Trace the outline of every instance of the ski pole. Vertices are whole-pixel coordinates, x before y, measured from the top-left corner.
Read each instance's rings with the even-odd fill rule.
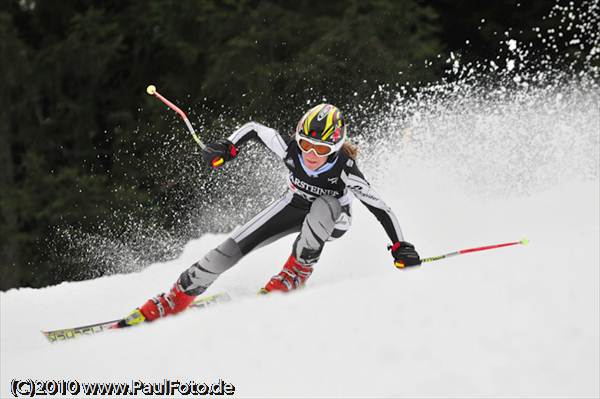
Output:
[[[193,127],[190,122],[187,116],[182,110],[159,93],[154,85],[149,85],[146,90],[147,94],[151,95],[157,98],[178,114],[181,116],[193,138],[200,147],[204,150],[206,146],[198,136],[195,132]],[[222,157],[218,157],[213,159],[211,163],[213,167],[217,167],[221,165],[224,161]]]
[[[530,242],[527,238],[519,241],[500,244],[491,245],[473,248],[470,248],[456,251],[437,256],[430,257],[421,259],[422,263],[430,262],[439,260],[454,256],[461,255],[469,253],[488,250],[505,247],[522,244],[522,245],[526,245]]]

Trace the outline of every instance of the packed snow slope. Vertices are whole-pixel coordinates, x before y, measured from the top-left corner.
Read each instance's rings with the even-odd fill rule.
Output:
[[[178,259],[149,266],[140,272],[119,274],[81,282],[68,282],[42,289],[14,289],[0,293],[1,327],[0,397],[9,398],[12,379],[71,380],[94,382],[161,381],[165,378],[209,383],[222,379],[234,385],[238,397],[330,396],[345,397],[385,396],[434,397],[599,397],[600,264],[600,127],[597,2],[588,2],[588,13],[571,11],[575,1],[563,10],[568,21],[580,15],[592,18],[575,31],[569,23],[557,37],[578,44],[580,51],[567,59],[582,60],[582,68],[554,70],[550,59],[528,59],[528,45],[508,39],[508,49],[493,61],[463,66],[453,55],[448,61],[454,78],[422,88],[404,87],[391,95],[387,109],[348,110],[358,116],[349,132],[360,147],[359,167],[396,213],[407,240],[413,243],[424,258],[460,249],[529,238],[530,244],[464,255],[405,270],[396,269],[386,248],[389,242],[382,227],[362,205],[355,200],[352,230],[327,246],[305,289],[288,295],[256,296],[257,290],[281,268],[290,253],[293,235],[253,252],[219,278],[206,294],[227,291],[234,301],[132,328],[51,344],[40,332],[119,318],[154,295],[169,289],[182,271],[227,237],[207,234],[188,243]],[[248,151],[223,168],[224,179],[240,170],[251,186],[284,178],[283,165],[274,166],[273,155]],[[248,190],[232,203],[243,204]]]
[[[597,397],[599,393],[599,180],[569,182],[528,195],[499,198],[466,193],[440,172],[429,173],[398,163],[381,192],[397,213],[407,236],[425,257],[463,247],[529,238],[532,244],[461,256],[403,271],[395,269],[385,248],[388,241],[382,228],[367,210],[356,202],[353,229],[343,238],[328,245],[306,289],[294,294],[259,297],[254,294],[281,267],[289,253],[293,236],[251,254],[216,282],[207,293],[227,291],[236,299],[230,303],[197,311],[191,311],[155,323],[51,345],[39,331],[96,322],[122,316],[149,297],[170,287],[181,271],[225,238],[209,234],[189,243],[178,260],[153,265],[141,272],[37,289],[15,289],[1,293],[1,398],[8,397],[11,379],[75,379],[80,381],[119,382],[131,380],[160,381],[164,378],[212,382],[221,378],[235,385],[238,397],[321,396],[558,396]]]

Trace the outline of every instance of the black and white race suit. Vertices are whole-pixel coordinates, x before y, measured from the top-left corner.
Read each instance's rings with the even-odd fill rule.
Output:
[[[403,240],[403,235],[396,217],[377,192],[372,188],[358,168],[355,160],[349,157],[342,151],[328,158],[326,163],[315,171],[308,169],[304,164],[301,152],[295,140],[285,141],[277,131],[255,122],[250,122],[235,131],[228,139],[238,148],[250,139],[258,139],[282,160],[289,171],[287,179],[288,189],[282,197],[272,203],[245,224],[233,231],[227,239],[216,248],[210,251],[182,274],[179,281],[185,292],[191,295],[200,295],[222,273],[232,267],[245,255],[257,248],[263,246],[291,233],[299,233],[293,245],[292,253],[300,263],[311,265],[316,263],[326,242],[340,237],[350,228],[352,215],[352,201],[356,197],[373,213],[382,225],[392,243]]]

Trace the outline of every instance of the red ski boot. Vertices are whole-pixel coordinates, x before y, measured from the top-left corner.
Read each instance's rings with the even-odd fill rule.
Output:
[[[147,321],[152,321],[160,317],[181,312],[183,310],[188,307],[195,298],[195,296],[190,296],[183,292],[177,281],[168,294],[161,294],[156,297],[149,300],[140,307],[131,312],[127,317],[119,322],[119,327],[123,327],[132,326]]]
[[[261,289],[260,293],[268,293],[274,291],[279,291],[286,292],[303,286],[312,273],[313,269],[311,265],[306,265],[299,263],[295,257],[292,254],[288,259],[280,273],[272,277],[265,287]]]
[[[195,296],[190,296],[183,292],[178,282],[176,282],[168,294],[161,294],[149,300],[139,308],[147,321],[152,321],[160,317],[165,317],[166,315],[178,313],[188,307],[191,302],[195,299]]]

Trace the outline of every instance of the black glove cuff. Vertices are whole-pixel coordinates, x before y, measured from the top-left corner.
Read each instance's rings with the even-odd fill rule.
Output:
[[[214,142],[210,143],[204,148],[202,156],[205,161],[213,168],[220,167],[223,163],[228,161],[236,157],[238,153],[237,149],[233,143],[226,139],[221,139]]]
[[[396,262],[403,265],[399,267],[409,266],[413,266],[420,265],[421,261],[419,255],[412,244],[407,242],[402,241],[400,242],[396,242],[390,249],[394,258]]]

